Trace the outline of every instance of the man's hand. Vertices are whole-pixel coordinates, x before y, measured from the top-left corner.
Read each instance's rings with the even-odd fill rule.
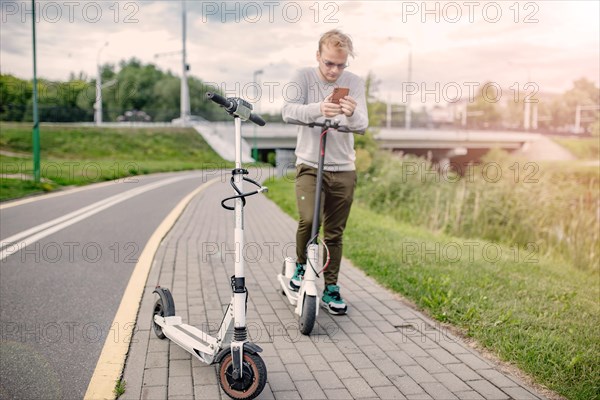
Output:
[[[350,117],[352,116],[357,106],[357,102],[349,95],[341,99],[340,98],[340,103],[341,111],[345,116]]]
[[[329,118],[334,117],[343,113],[341,104],[336,104],[331,102],[331,99],[332,95],[329,95],[321,104],[320,106],[321,114],[325,117]]]

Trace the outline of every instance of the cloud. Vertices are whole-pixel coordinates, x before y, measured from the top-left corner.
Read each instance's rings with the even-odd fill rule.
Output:
[[[430,86],[438,82],[465,82],[493,80],[505,85],[526,81],[528,73],[545,90],[565,90],[582,75],[598,82],[600,35],[598,2],[585,1],[551,2],[495,2],[502,9],[502,18],[492,23],[492,7],[485,16],[482,11],[488,2],[478,2],[471,22],[464,2],[453,2],[460,7],[461,18],[453,22],[451,2],[371,1],[315,2],[287,1],[274,4],[267,2],[203,2],[187,1],[188,62],[191,66],[191,74],[205,81],[217,82],[228,90],[242,88],[251,81],[254,71],[264,69],[261,81],[285,83],[297,68],[316,65],[315,54],[320,34],[337,27],[352,36],[358,56],[350,62],[350,71],[364,77],[371,71],[381,80],[380,91],[384,99],[389,91],[393,98],[401,98],[402,82],[406,82],[409,46],[397,38],[408,38],[413,60],[412,80]],[[101,63],[114,63],[134,57],[179,75],[182,68],[180,54],[154,58],[156,53],[178,52],[181,48],[181,3],[177,1],[86,2],[100,6],[101,16],[94,6],[80,2],[71,12],[63,6],[61,19],[49,5],[63,2],[42,2],[38,32],[38,74],[49,79],[67,79],[69,73],[83,71],[94,77],[99,53]],[[16,12],[8,4],[26,4],[21,2],[0,1],[2,8],[0,70],[25,78],[31,77],[31,16],[24,7]],[[524,23],[527,16],[537,19],[536,23]],[[516,6],[519,14],[515,23]],[[107,40],[111,45],[102,48]]]

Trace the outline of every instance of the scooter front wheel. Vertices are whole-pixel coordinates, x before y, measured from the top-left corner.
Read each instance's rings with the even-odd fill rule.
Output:
[[[152,317],[152,324],[153,330],[159,339],[165,339],[166,337],[162,331],[162,327],[155,322],[154,317],[157,315],[161,317],[167,317],[175,315],[174,309],[174,305],[172,303],[172,298],[170,293],[167,289],[163,289],[166,297],[167,303],[171,302],[171,305],[165,303],[165,299],[161,296],[157,299],[154,305]]]
[[[316,296],[309,295],[305,295],[304,302],[302,309],[302,313],[299,319],[299,324],[300,332],[305,335],[309,335],[311,332],[314,326],[316,318],[316,309],[317,305]]]
[[[242,399],[246,400],[254,398],[260,394],[264,388],[267,378],[267,371],[263,359],[257,354],[252,354],[244,352],[242,366],[242,379],[233,379],[233,365],[231,353],[224,357],[219,366],[219,372],[218,376],[221,387],[228,396],[234,399]]]

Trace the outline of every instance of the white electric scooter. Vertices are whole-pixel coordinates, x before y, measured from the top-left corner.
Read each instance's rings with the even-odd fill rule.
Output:
[[[321,127],[321,133],[320,150],[317,173],[313,219],[311,231],[311,238],[308,243],[306,251],[307,259],[306,269],[299,289],[297,292],[290,289],[289,282],[294,274],[296,266],[296,259],[291,257],[285,257],[281,274],[278,274],[278,279],[281,285],[282,292],[288,299],[291,305],[296,305],[295,312],[299,318],[299,329],[302,334],[309,335],[314,327],[318,313],[318,292],[315,279],[326,269],[329,262],[329,252],[324,241],[322,243],[327,255],[323,268],[319,256],[318,234],[320,225],[320,210],[324,164],[327,135],[329,128],[342,132],[353,132],[363,135],[364,131],[352,131],[346,126],[342,125],[336,120],[326,119],[322,122],[316,122],[307,124],[296,121],[287,122],[291,124],[312,127]]]
[[[214,93],[207,93],[208,98],[225,108],[228,113],[234,117],[235,129],[235,147],[236,161],[230,182],[235,192],[234,196],[225,199],[220,203],[224,208],[235,211],[235,247],[236,251],[234,276],[231,276],[232,298],[226,310],[216,337],[211,336],[193,326],[184,324],[181,317],[175,315],[175,307],[172,295],[168,289],[158,286],[154,291],[159,297],[154,306],[152,323],[155,334],[161,339],[168,338],[206,364],[219,363],[218,374],[219,383],[226,394],[234,399],[253,399],[261,393],[267,381],[267,371],[264,362],[258,353],[262,351],[259,346],[248,341],[246,328],[247,292],[244,273],[244,258],[238,253],[244,247],[243,224],[243,209],[246,197],[268,190],[245,176],[249,172],[241,167],[241,120],[249,120],[260,126],[264,126],[266,122],[259,116],[252,113],[252,105],[240,98],[226,98]],[[255,191],[243,193],[243,181],[249,182],[259,187]],[[233,208],[225,203],[234,200]]]

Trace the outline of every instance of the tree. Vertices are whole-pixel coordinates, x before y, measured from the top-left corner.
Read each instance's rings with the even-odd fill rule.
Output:
[[[11,75],[0,75],[0,120],[5,121],[23,121],[28,102],[32,95],[32,84],[29,82],[15,77]]]
[[[472,114],[473,116],[468,118],[468,126],[471,128],[493,128],[499,126],[501,119],[501,115],[496,102],[501,98],[501,94],[496,86],[490,82],[486,82],[478,91],[476,95],[473,103],[467,105],[467,112]]]
[[[365,81],[366,89],[365,93],[367,104],[367,109],[369,116],[369,127],[364,135],[355,135],[356,161],[356,167],[358,172],[365,172],[369,170],[372,164],[372,160],[378,148],[374,138],[374,133],[379,125],[380,121],[378,114],[375,110],[377,106],[374,94],[377,89],[378,82],[372,72],[369,72]]]
[[[585,78],[581,78],[573,82],[573,87],[567,91],[559,98],[554,101],[552,105],[552,125],[556,128],[566,130],[574,126],[576,110],[577,106],[595,106],[600,105],[600,90],[593,82]],[[591,132],[596,125],[600,118],[600,112],[592,110],[590,111],[583,111],[581,115],[582,117],[581,127],[587,132]]]
[[[206,98],[206,91],[215,91],[222,95],[223,93],[219,90],[212,87],[209,88],[203,81],[194,77],[189,77],[188,82],[190,93],[190,107],[192,115],[198,115],[208,120],[214,121],[215,120],[222,120],[224,115],[225,115],[223,109],[213,102]]]
[[[180,79],[169,73],[167,75],[155,83],[153,90],[153,99],[161,99],[153,104],[154,113],[153,118],[156,121],[170,121],[180,116]]]

